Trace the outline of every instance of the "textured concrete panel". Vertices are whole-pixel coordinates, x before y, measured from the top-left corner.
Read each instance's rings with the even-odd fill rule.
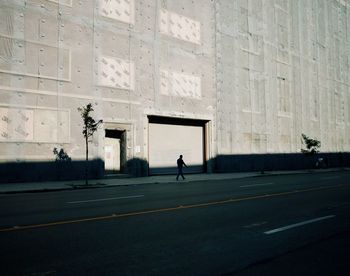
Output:
[[[135,71],[133,62],[127,61],[121,59],[103,56],[101,56],[98,63],[99,69],[98,68],[99,75],[98,84],[102,86],[114,87],[124,89],[128,89],[133,90],[135,85],[134,82]]]
[[[0,107],[0,116],[1,120],[0,123],[1,141],[19,141],[55,143],[60,142],[66,143],[69,142],[70,136],[70,123],[69,112],[63,111],[39,109],[25,108],[18,108],[10,107],[12,108]]]
[[[103,16],[131,24],[134,24],[135,11],[135,7],[134,0],[100,0],[98,1],[99,5],[100,13]]]
[[[22,75],[68,81],[70,78],[70,66],[71,60],[70,51],[67,49],[61,49],[40,43],[29,41],[25,41],[9,37],[1,36],[0,34],[0,72],[9,73],[17,75]]]
[[[22,109],[6,108],[0,107],[0,134],[1,132],[0,139],[2,141],[33,141],[33,110]]]
[[[68,111],[36,109],[34,115],[34,140],[37,141],[51,143],[65,143],[70,142],[70,119]]]
[[[188,41],[193,43],[200,44],[201,37],[200,36],[200,22],[196,21],[184,16],[162,9],[160,12],[160,32],[182,40]]]
[[[160,92],[165,95],[170,95],[182,97],[187,97],[201,99],[201,78],[196,76],[189,75],[176,72],[170,72],[165,70],[161,70],[160,87]]]

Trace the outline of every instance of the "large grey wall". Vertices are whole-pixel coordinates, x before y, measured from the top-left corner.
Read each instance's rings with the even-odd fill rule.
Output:
[[[301,151],[301,132],[321,140],[323,152],[350,151],[350,93],[349,89],[350,37],[350,2],[342,0],[167,0],[25,0],[1,0],[0,5],[0,157],[1,163],[29,161],[54,161],[53,147],[63,148],[73,160],[84,160],[84,144],[81,119],[76,108],[91,102],[95,108],[94,116],[105,121],[104,125],[94,137],[90,147],[91,158],[104,160],[104,128],[113,128],[126,131],[127,159],[148,159],[148,115],[208,120],[208,159],[223,155],[259,153],[293,153]]]
[[[64,148],[74,161],[84,159],[84,142],[81,132],[82,124],[77,108],[89,102],[93,103],[95,117],[103,119],[108,128],[127,129],[127,159],[136,158],[147,159],[147,115],[155,115],[205,119],[213,120],[215,107],[215,24],[214,3],[209,1],[204,4],[200,1],[157,1],[153,0],[135,1],[84,1],[72,0],[58,1],[50,0],[12,1],[1,1],[0,55],[0,101],[2,116],[11,117],[11,121],[1,123],[1,150],[0,155],[3,162],[19,160],[38,161],[53,160],[52,148],[57,147]],[[103,158],[103,130],[95,136],[91,145],[91,158]],[[22,134],[15,131],[18,126],[23,129]],[[193,22],[195,31],[189,30]],[[192,86],[185,83],[194,81]]]
[[[240,1],[218,0],[216,4],[217,13],[216,17],[217,31],[217,60],[218,130],[218,154],[274,153],[287,153],[300,152],[302,133],[320,140],[322,144],[321,150],[325,152],[341,152],[350,151],[350,2],[331,0],[244,0]]]

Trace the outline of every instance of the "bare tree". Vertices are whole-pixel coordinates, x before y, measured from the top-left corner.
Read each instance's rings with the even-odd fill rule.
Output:
[[[83,133],[85,139],[86,151],[85,173],[85,184],[88,185],[88,154],[89,150],[88,149],[89,137],[92,137],[95,131],[96,132],[98,128],[98,126],[104,121],[100,120],[97,123],[94,119],[90,114],[94,110],[91,103],[90,103],[85,106],[77,108],[80,113],[83,120],[83,129],[82,133]]]

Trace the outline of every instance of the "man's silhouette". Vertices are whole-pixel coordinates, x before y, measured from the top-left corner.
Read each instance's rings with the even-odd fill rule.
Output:
[[[185,178],[183,174],[183,166],[187,167],[187,166],[183,160],[182,158],[184,157],[181,155],[180,155],[178,160],[177,158],[177,165],[178,171],[176,179],[177,181],[180,175],[181,175],[183,180],[185,179]]]

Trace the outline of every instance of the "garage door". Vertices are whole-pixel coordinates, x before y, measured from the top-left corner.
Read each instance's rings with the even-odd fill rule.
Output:
[[[176,166],[176,162],[180,154],[182,154],[184,160],[188,167],[183,171],[186,173],[196,173],[203,172],[204,166],[203,167],[204,159],[204,147],[203,126],[199,125],[190,125],[155,123],[149,123],[149,162],[150,174],[163,174],[176,173],[177,169]]]

